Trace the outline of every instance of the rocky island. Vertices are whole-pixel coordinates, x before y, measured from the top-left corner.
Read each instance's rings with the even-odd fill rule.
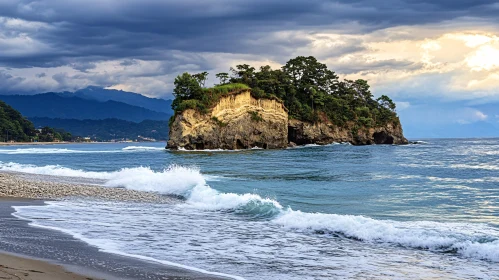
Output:
[[[208,73],[191,74],[185,73],[176,78],[174,91],[175,99],[172,105],[175,113],[170,122],[170,135],[167,148],[192,150],[215,149],[246,149],[250,148],[277,149],[295,145],[314,144],[324,145],[336,142],[346,142],[356,145],[385,144],[407,144],[400,121],[395,111],[395,104],[390,98],[384,95],[376,99],[371,94],[368,83],[363,80],[345,80],[340,82],[335,74],[313,57],[298,57],[289,61],[282,69],[272,70],[270,66],[261,67],[259,71],[248,65],[237,65],[235,69],[231,68],[232,76],[227,73],[220,73],[216,75],[220,80],[220,84],[212,88],[204,88]]]

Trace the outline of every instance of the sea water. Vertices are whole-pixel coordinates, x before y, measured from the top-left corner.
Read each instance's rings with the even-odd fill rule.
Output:
[[[433,279],[499,279],[499,139],[454,139],[450,140],[430,140],[413,145],[399,146],[354,146],[343,144],[320,146],[315,145],[282,150],[208,151],[166,151],[163,143],[141,144],[86,144],[30,147],[0,147],[0,170],[59,176],[107,186],[157,192],[183,198],[176,204],[129,203],[82,199],[49,202],[44,206],[16,207],[15,216],[31,220],[33,225],[66,232],[105,251],[240,279]]]

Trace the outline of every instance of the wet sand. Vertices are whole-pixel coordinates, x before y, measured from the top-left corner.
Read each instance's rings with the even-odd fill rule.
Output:
[[[151,280],[196,279],[228,279],[181,268],[110,253],[104,252],[68,234],[55,230],[31,226],[27,220],[19,219],[12,215],[15,211],[13,206],[44,205],[44,200],[29,198],[43,197],[55,199],[64,199],[64,195],[57,195],[62,188],[69,196],[82,196],[90,198],[113,199],[115,194],[110,195],[103,187],[75,185],[65,183],[36,181],[26,179],[19,174],[12,174],[0,173],[0,279],[117,279],[146,279]],[[156,196],[149,197],[149,193],[117,193],[119,199],[123,198],[130,203],[138,203],[134,200],[147,201],[151,198],[155,201]],[[86,190],[87,187],[98,189]],[[169,202],[164,201],[166,208]],[[166,198],[167,201],[173,198]]]
[[[46,262],[21,257],[3,253],[0,253],[0,279],[15,279],[38,280],[65,280],[67,279],[84,280],[94,279],[89,277],[83,276],[67,271],[61,266],[50,264]]]

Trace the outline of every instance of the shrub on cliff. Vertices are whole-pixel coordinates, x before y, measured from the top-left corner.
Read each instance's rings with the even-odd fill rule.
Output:
[[[233,94],[244,90],[248,90],[250,86],[240,83],[226,84],[220,85],[210,88],[203,88],[204,81],[201,79],[205,77],[198,78],[199,74],[192,75],[188,73],[184,73],[176,78],[174,83],[175,87],[174,92],[175,99],[172,103],[172,108],[176,113],[181,112],[187,109],[196,109],[204,113],[219,100],[220,97],[229,94]],[[200,74],[206,73],[204,72]]]
[[[398,123],[398,119],[395,111],[395,105],[389,97],[382,95],[379,99],[374,99],[367,81],[360,79],[339,81],[338,76],[325,65],[312,56],[306,57],[300,56],[290,60],[280,69],[273,69],[269,66],[263,66],[257,69],[247,64],[242,64],[230,69],[232,76],[227,73],[219,73],[215,76],[220,79],[220,85],[210,89],[203,89],[204,79],[201,84],[199,77],[206,79],[207,72],[192,75],[185,73],[175,79],[175,100],[172,105],[173,109],[177,112],[187,108],[195,108],[205,111],[209,108],[223,95],[251,88],[251,94],[256,98],[274,98],[282,101],[288,110],[290,117],[304,121],[317,122],[325,118],[339,126],[345,126],[351,121],[367,127],[393,122]]]

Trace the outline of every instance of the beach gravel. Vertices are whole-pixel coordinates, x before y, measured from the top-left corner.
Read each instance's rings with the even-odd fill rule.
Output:
[[[144,192],[120,188],[116,188],[88,185],[73,184],[57,182],[32,180],[24,178],[18,174],[0,173],[0,197],[9,197],[35,199],[43,199],[54,200],[72,197],[78,197],[102,199],[110,200],[144,202],[167,203],[173,203],[176,199],[156,193],[150,192]]]

